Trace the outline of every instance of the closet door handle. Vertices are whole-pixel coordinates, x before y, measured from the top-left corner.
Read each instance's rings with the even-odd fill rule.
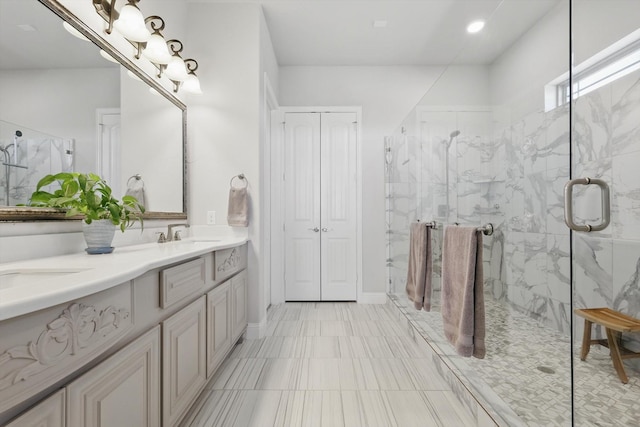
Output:
[[[316,232],[319,232],[320,230],[320,228],[316,227],[312,228],[309,228],[308,230]]]
[[[567,226],[574,231],[578,231],[587,232],[604,230],[610,223],[610,192],[608,184],[604,180],[586,177],[587,178],[579,178],[568,181],[564,189],[564,219]],[[583,185],[596,185],[601,188],[602,211],[602,219],[600,223],[595,225],[585,224],[575,224],[573,214],[573,187],[578,184]]]
[[[324,232],[328,232],[329,230],[325,227],[320,231]]]

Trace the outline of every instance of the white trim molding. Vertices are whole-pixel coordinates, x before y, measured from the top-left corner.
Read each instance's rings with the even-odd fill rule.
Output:
[[[267,319],[265,318],[259,323],[248,323],[245,337],[249,340],[259,339],[265,336],[267,325]]]

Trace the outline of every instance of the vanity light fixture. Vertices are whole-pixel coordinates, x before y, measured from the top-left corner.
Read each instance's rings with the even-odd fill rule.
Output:
[[[471,34],[474,34],[479,32],[483,29],[485,25],[485,21],[483,20],[478,20],[471,22],[467,27],[467,32]]]
[[[150,16],[145,19],[145,23],[149,23],[153,31],[142,51],[142,55],[151,62],[157,64],[168,64],[172,56],[169,50],[167,43],[161,33],[165,26],[164,20],[161,17],[153,15],[155,16]],[[160,22],[158,25],[156,21]]]
[[[178,39],[173,39],[166,42],[173,54],[167,66],[163,66],[165,75],[171,80],[175,82],[182,82],[187,79],[188,74],[185,62],[180,55],[180,53],[183,49],[183,45]]]
[[[188,73],[187,77],[180,86],[182,90],[188,93],[195,94],[201,94],[203,93],[201,89],[199,80],[195,73],[198,67],[197,61],[193,59],[184,60]]]
[[[128,0],[128,3],[122,7],[117,18],[113,22],[113,28],[114,28],[127,39],[134,42],[144,42],[150,39],[151,33],[147,28],[145,24],[145,20],[141,12],[135,3],[140,0]],[[115,10],[114,6],[115,0],[112,3],[112,15]]]
[[[199,80],[194,72],[198,67],[198,62],[192,59],[183,60],[180,54],[184,46],[178,39],[172,39],[165,42],[162,32],[165,27],[165,22],[160,16],[154,15],[145,18],[136,4],[141,0],[129,0],[119,11],[115,9],[116,0],[92,0],[96,13],[108,24],[104,32],[111,35],[114,28],[137,49],[135,59],[139,60],[143,58],[149,61],[159,70],[156,77],[160,79],[163,74],[173,83],[173,91],[177,92],[182,87],[185,92],[198,94],[202,93]],[[101,50],[101,55],[108,60],[119,63],[115,58]],[[147,27],[147,23],[152,28],[152,33]],[[159,92],[152,89],[153,94]]]

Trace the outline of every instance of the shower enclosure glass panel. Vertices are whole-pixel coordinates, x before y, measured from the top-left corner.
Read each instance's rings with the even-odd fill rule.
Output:
[[[573,290],[574,309],[606,307],[640,320],[640,159],[640,71],[636,70],[621,77],[613,78],[586,94],[578,92],[579,84],[604,70],[613,75],[620,67],[615,65],[618,59],[640,51],[640,2],[629,0],[574,0],[572,9],[573,55],[572,73],[574,86],[572,96],[572,178],[586,177],[599,178],[607,182],[611,190],[611,224],[600,232],[572,232]],[[574,358],[575,404],[574,425],[638,426],[640,418],[640,358],[623,360],[628,383],[624,384],[614,368],[608,348],[593,344],[584,362],[580,360],[584,322],[582,317],[574,316]],[[602,201],[599,188],[592,186],[575,186],[573,207],[576,222],[594,224],[600,221]],[[640,352],[640,333],[622,333],[620,344],[633,351]],[[591,339],[606,339],[605,330],[599,326],[593,326]]]
[[[563,189],[570,176],[570,105],[549,105],[545,98],[550,82],[568,74],[570,5],[568,0],[546,2],[546,10],[515,43],[508,45],[491,38],[492,45],[503,47],[488,64],[469,61],[472,51],[482,48],[482,40],[474,40],[447,69],[386,143],[389,292],[391,297],[440,356],[444,367],[452,372],[494,420],[500,426],[541,425],[572,426],[571,353],[571,279],[570,233],[563,220]],[[491,222],[496,230],[492,236],[483,236],[484,284],[486,316],[486,358],[460,358],[444,337],[440,307],[441,252],[444,223],[479,226]],[[405,290],[409,244],[408,225],[418,219],[424,222],[435,221],[442,225],[433,232],[432,246],[434,251],[432,312],[417,311],[409,305]],[[506,0],[500,3],[491,16],[497,21],[508,9],[531,13],[522,8],[523,2]]]
[[[36,188],[37,183],[44,175],[73,170],[74,154],[73,140],[52,136],[12,123],[0,120],[0,206],[14,206],[27,203],[30,196]]]

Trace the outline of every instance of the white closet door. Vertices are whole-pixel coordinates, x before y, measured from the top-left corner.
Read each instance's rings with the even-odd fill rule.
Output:
[[[285,136],[285,291],[285,300],[290,301],[317,301],[321,300],[320,285],[320,163],[320,115],[312,113],[291,113],[286,115]]]
[[[357,296],[356,286],[357,276],[356,244],[357,234],[357,209],[356,132],[357,117],[355,113],[323,113],[321,117],[321,267],[321,297],[322,301],[355,300]]]

